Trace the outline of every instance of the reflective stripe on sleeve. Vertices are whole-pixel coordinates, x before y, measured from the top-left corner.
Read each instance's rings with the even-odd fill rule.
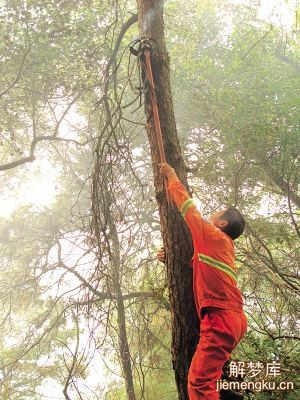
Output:
[[[183,204],[181,208],[181,213],[184,218],[185,216],[187,211],[191,206],[195,206],[193,199],[190,198],[186,200]]]
[[[209,265],[224,272],[237,282],[237,277],[235,271],[228,265],[218,260],[216,260],[204,254],[200,253],[198,255],[199,260],[200,260]]]

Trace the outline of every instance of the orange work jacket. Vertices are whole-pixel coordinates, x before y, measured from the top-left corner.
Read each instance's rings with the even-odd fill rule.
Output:
[[[218,228],[206,221],[202,219],[201,214],[197,209],[192,199],[188,194],[184,186],[176,177],[169,179],[167,189],[186,222],[191,232],[193,241],[194,253],[192,261],[193,273],[193,288],[196,307],[199,317],[201,308],[210,306],[237,311],[243,311],[243,301],[241,293],[237,286],[237,279],[236,275],[234,243],[232,239]]]

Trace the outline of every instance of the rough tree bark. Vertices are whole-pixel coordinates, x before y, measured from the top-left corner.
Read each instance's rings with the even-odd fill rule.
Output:
[[[170,208],[167,204],[162,182],[159,176],[159,152],[154,140],[154,125],[151,111],[150,98],[146,95],[145,102],[145,108],[147,119],[147,132],[150,145],[154,178],[154,182],[161,223],[163,241],[166,248],[166,262],[170,301],[172,328],[172,358],[179,398],[181,400],[187,400],[187,372],[199,338],[199,323],[194,303],[192,285],[192,270],[189,265],[193,250],[191,236],[179,212],[174,207]],[[138,12],[138,22],[140,37],[152,39],[153,51],[151,58],[159,112],[163,138],[167,162],[174,167],[182,182],[188,187],[185,168],[177,134],[171,94],[170,80],[169,59],[165,46],[163,24],[163,2],[159,0],[137,0]]]

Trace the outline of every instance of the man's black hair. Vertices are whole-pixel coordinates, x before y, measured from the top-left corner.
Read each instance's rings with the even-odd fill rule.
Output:
[[[242,215],[239,210],[238,210],[234,207],[228,207],[224,213],[222,214],[221,219],[228,221],[228,225],[220,229],[226,234],[233,240],[237,239],[243,232],[245,228],[245,221]]]

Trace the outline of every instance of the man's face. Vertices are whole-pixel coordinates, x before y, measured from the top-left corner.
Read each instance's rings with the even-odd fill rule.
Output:
[[[218,211],[211,214],[210,219],[211,223],[215,226],[219,228],[222,228],[228,225],[228,221],[223,219],[222,218],[223,215],[226,210],[227,209],[223,209],[223,210]]]

